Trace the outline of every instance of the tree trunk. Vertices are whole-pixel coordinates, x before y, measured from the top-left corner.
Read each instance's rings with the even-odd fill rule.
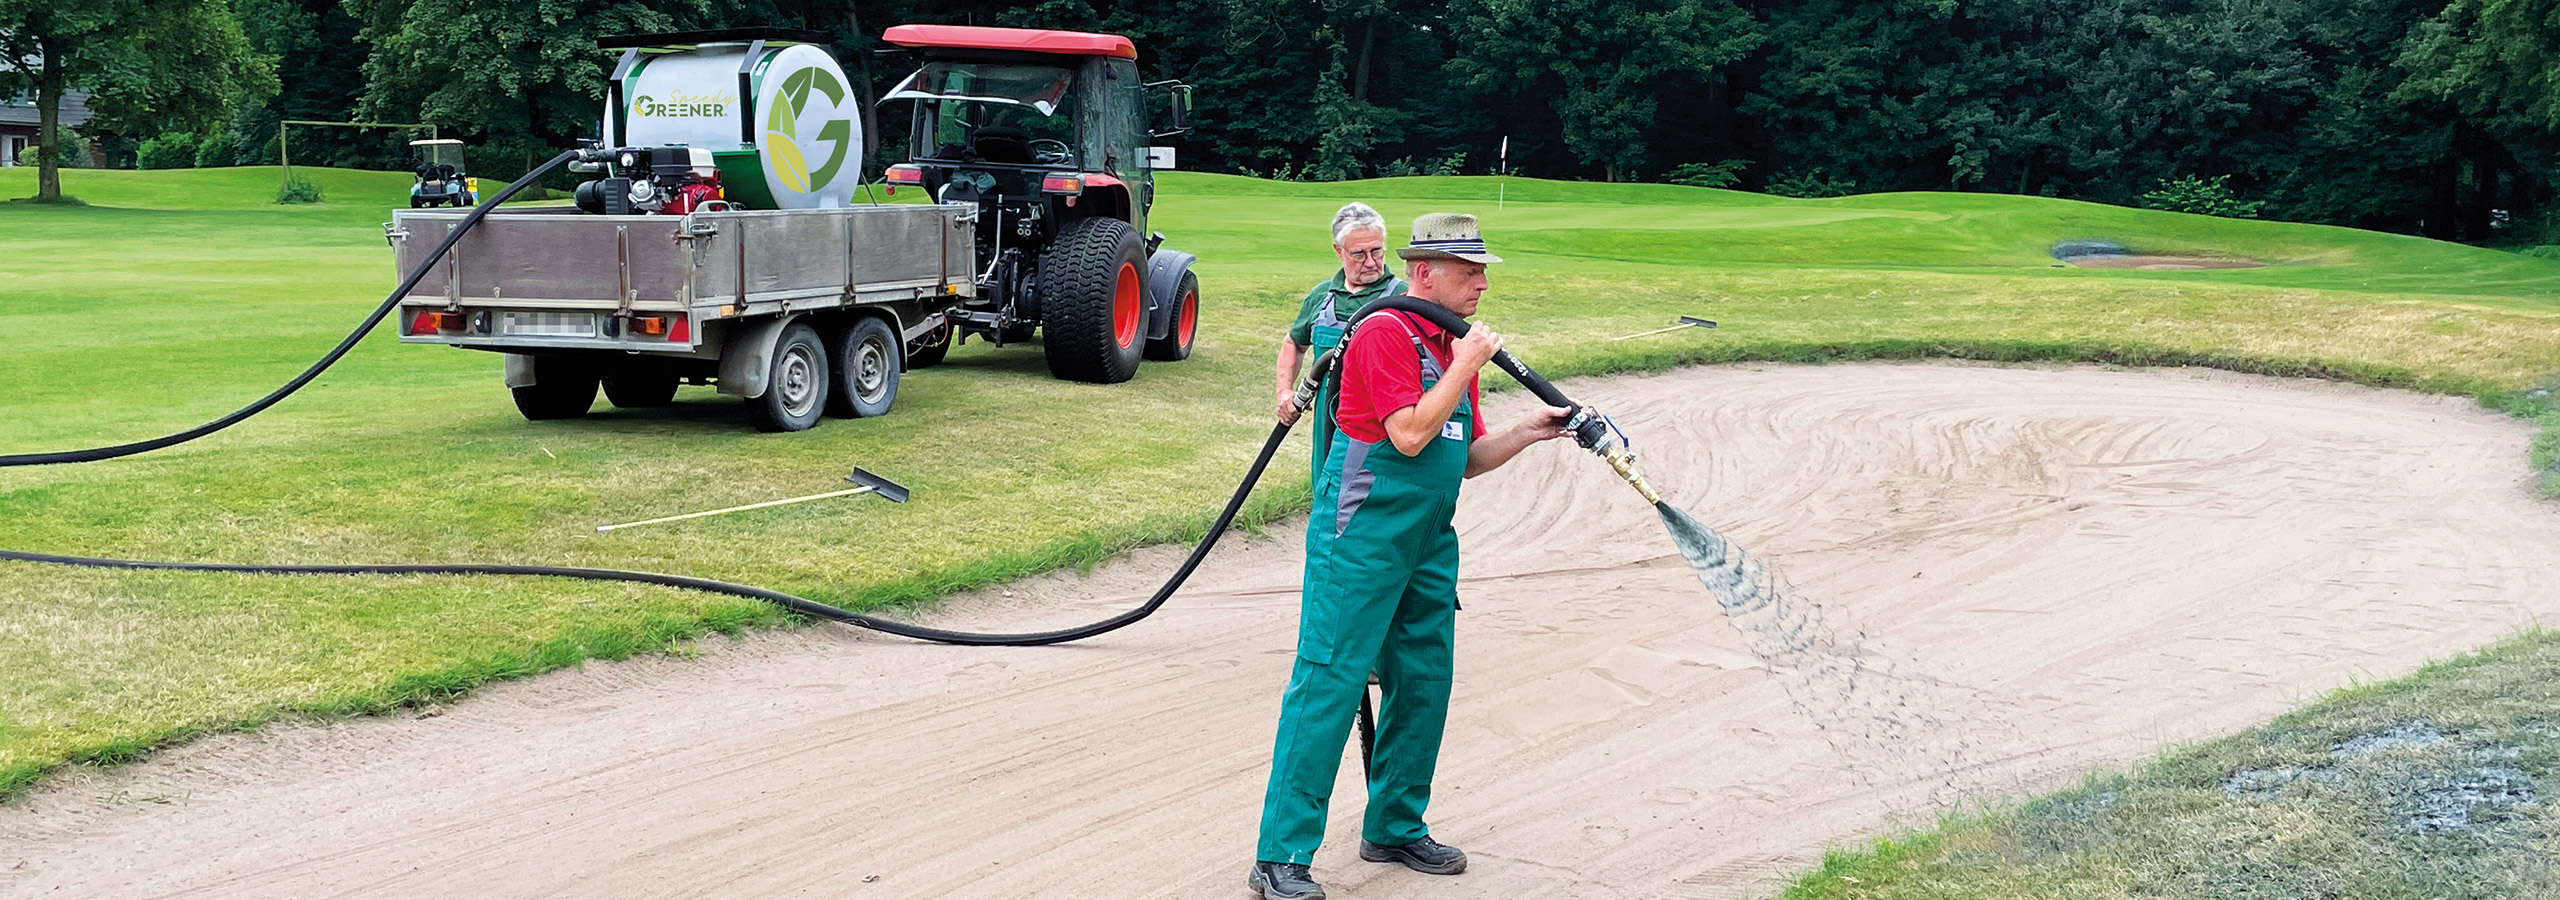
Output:
[[[857,99],[859,123],[862,137],[856,175],[859,179],[859,162],[870,160],[878,146],[879,140],[875,87],[871,65],[872,53],[856,52],[842,55],[852,57],[855,72],[849,73],[854,95]],[[860,40],[864,33],[859,23],[858,4],[849,0],[843,3],[842,30],[840,39]]]
[[[39,189],[36,199],[42,203],[61,199],[60,175],[59,108],[64,79],[59,68],[59,57],[50,45],[40,40],[39,45],[43,68],[38,77],[37,102],[39,113],[38,146],[39,174]]]
[[[1367,19],[1363,32],[1360,49],[1353,79],[1352,96],[1353,100],[1365,103],[1369,82],[1376,34],[1379,29],[1379,17],[1372,16]]]

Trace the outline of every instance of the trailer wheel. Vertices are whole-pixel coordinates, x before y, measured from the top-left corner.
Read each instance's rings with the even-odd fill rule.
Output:
[[[599,375],[593,367],[577,360],[553,356],[534,356],[533,360],[534,384],[512,388],[513,400],[525,419],[538,421],[581,417],[587,414],[593,404],[599,383]]]
[[[793,322],[783,330],[772,353],[771,368],[764,394],[746,401],[750,422],[759,431],[780,432],[805,430],[817,424],[826,404],[830,378],[827,354],[816,332],[805,322]]]
[[[946,322],[909,344],[903,366],[909,370],[931,367],[944,361],[956,337],[954,326]]]
[[[1108,384],[1125,381],[1134,375],[1143,350],[1142,245],[1136,230],[1123,220],[1096,217],[1070,222],[1040,261],[1042,325],[1046,333],[1045,356],[1055,378]]]
[[[614,406],[624,409],[662,407],[670,404],[680,384],[680,378],[671,373],[605,375],[602,379],[602,392]]]
[[[865,317],[830,338],[828,360],[835,374],[826,404],[826,414],[839,417],[871,417],[886,414],[893,403],[902,369],[902,357],[895,334],[886,322],[877,318]]]
[[[1199,310],[1198,281],[1193,273],[1185,271],[1180,279],[1175,295],[1174,317],[1166,336],[1148,340],[1145,350],[1145,359],[1159,361],[1181,361],[1191,355],[1194,338],[1196,334]]]

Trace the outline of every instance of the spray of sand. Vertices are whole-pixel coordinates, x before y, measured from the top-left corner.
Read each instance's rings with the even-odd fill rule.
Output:
[[[1764,562],[1669,503],[1655,504],[1672,539],[1762,666],[1783,685],[1792,708],[1815,726],[1831,748],[1864,783],[1881,788],[1922,787],[1927,805],[1943,808],[1962,801],[1959,774],[1982,762],[1975,748],[1989,738],[1977,727],[1957,728],[1957,722],[1981,723],[1986,696],[1981,692],[1915,673],[1874,648],[1864,632],[1839,628],[1819,604],[1796,595]]]

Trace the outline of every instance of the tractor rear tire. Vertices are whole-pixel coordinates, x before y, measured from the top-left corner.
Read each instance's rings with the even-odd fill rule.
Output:
[[[902,355],[896,335],[888,323],[879,318],[863,317],[842,331],[828,336],[828,359],[834,375],[826,405],[827,416],[858,418],[887,414],[895,398],[902,369]]]
[[[1055,378],[1106,384],[1123,382],[1134,376],[1145,345],[1143,291],[1140,274],[1143,263],[1141,238],[1126,221],[1098,217],[1071,221],[1041,258],[1039,279],[1046,359]]]
[[[819,423],[830,391],[830,367],[826,350],[814,329],[806,321],[796,321],[785,327],[773,349],[765,392],[745,401],[751,425],[761,432],[789,432],[809,429]]]
[[[682,380],[674,374],[668,373],[607,375],[602,378],[603,393],[614,407],[628,409],[662,407],[670,405]]]
[[[538,421],[583,417],[592,407],[599,383],[599,375],[593,366],[578,360],[554,356],[534,356],[534,384],[512,388],[513,400],[525,419]]]
[[[905,369],[912,370],[926,368],[943,363],[956,339],[956,329],[947,322],[909,344],[905,359]]]
[[[1191,355],[1194,339],[1196,335],[1199,311],[1199,291],[1197,277],[1192,273],[1185,270],[1175,291],[1173,317],[1165,337],[1147,340],[1144,358],[1156,361],[1181,361]]]

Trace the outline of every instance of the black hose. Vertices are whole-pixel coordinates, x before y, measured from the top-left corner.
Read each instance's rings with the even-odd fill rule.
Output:
[[[247,406],[193,428],[145,440],[109,446],[45,453],[0,455],[0,467],[93,462],[154,451],[213,434],[261,412],[301,389],[348,353],[393,310],[430,268],[467,232],[494,207],[508,199],[557,166],[579,155],[574,150],[561,153],[516,181],[482,204],[475,207],[364,321],[321,358],[285,384]]]
[[[899,636],[940,643],[982,646],[1034,646],[1081,640],[1134,624],[1157,611],[1193,572],[1228,528],[1291,427],[1277,424],[1242,481],[1206,535],[1177,570],[1145,604],[1107,619],[1076,627],[1044,632],[1011,634],[952,631],[881,619],[771,589],[704,578],[610,569],[524,565],[453,564],[306,565],[166,562],[73,556],[0,550],[0,560],[117,569],[292,575],[481,575],[561,577],[584,580],[641,583],[763,600],[805,616],[831,620]]]

